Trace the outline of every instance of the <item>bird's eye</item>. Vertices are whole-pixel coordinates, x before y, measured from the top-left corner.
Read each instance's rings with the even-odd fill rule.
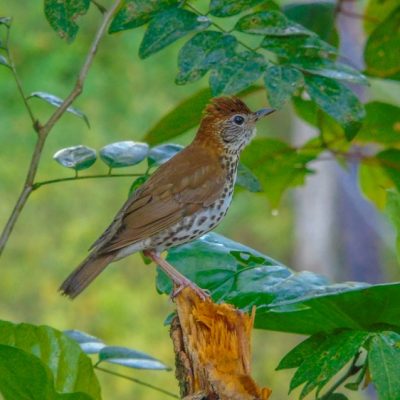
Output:
[[[245,121],[243,117],[239,115],[237,115],[233,118],[233,122],[237,125],[242,125],[244,122]]]

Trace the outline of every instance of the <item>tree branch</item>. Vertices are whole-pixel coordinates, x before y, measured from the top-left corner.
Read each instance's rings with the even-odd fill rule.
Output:
[[[82,92],[85,80],[98,48],[98,46],[115,12],[120,5],[122,0],[115,0],[111,8],[104,14],[103,19],[92,43],[83,65],[80,71],[75,85],[71,92],[59,108],[58,107],[43,126],[31,116],[38,136],[23,188],[21,193],[0,237],[0,255],[1,255],[20,214],[28,199],[33,189],[34,182],[45,142],[50,131],[72,103]],[[29,112],[30,109],[26,102],[20,82],[17,80],[18,89],[25,100],[24,101]]]

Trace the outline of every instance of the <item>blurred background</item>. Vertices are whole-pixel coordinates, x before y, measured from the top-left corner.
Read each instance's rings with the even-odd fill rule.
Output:
[[[127,196],[132,178],[114,178],[60,183],[43,187],[33,193],[19,220],[0,261],[0,319],[50,325],[58,329],[79,329],[103,339],[107,344],[126,346],[146,352],[173,366],[174,358],[168,330],[162,323],[173,307],[168,297],[158,295],[155,289],[155,267],[144,265],[140,256],[135,255],[111,265],[75,302],[68,301],[57,293],[57,287],[86,254],[87,249],[108,224]],[[317,172],[307,180],[306,186],[287,192],[279,208],[271,210],[264,195],[241,191],[237,193],[230,211],[216,231],[254,248],[284,263],[295,270],[311,270],[329,276],[333,281],[355,280],[373,283],[400,280],[394,247],[394,235],[388,223],[360,193],[356,182],[357,165],[342,168],[333,161],[320,161],[312,165]],[[81,144],[97,149],[114,141],[141,140],[147,130],[181,101],[207,85],[206,79],[186,86],[175,86],[177,53],[184,40],[145,60],[140,60],[137,54],[144,27],[104,38],[86,82],[83,94],[74,105],[86,113],[91,123],[90,129],[79,119],[70,114],[63,116],[50,135],[44,151],[37,180],[71,176],[74,172],[62,168],[52,160],[52,155],[61,148]],[[93,6],[81,22],[81,29],[76,41],[69,45],[57,37],[44,18],[42,2],[0,2],[0,15],[14,17],[10,45],[26,93],[44,91],[64,98],[72,88],[101,16]],[[10,73],[5,67],[0,69],[0,227],[5,224],[22,186],[35,140],[35,135]],[[273,399],[296,399],[298,394],[287,395],[291,371],[274,371],[279,361],[303,337],[275,332],[254,331],[254,376],[259,385],[273,387]],[[296,118],[289,105],[259,125],[258,135],[289,140],[301,144],[313,133],[312,128]],[[105,400],[163,399],[168,397],[136,384],[97,372]],[[178,393],[174,372],[151,372],[130,370],[115,366],[110,368]],[[400,87],[376,81],[360,95],[365,99],[378,99],[400,105]],[[39,99],[31,99],[31,103],[40,120],[44,122],[54,109]],[[258,93],[247,98],[250,108],[257,109],[267,104],[265,93]],[[89,173],[106,173],[107,167],[98,160]],[[173,142],[187,144],[193,136],[193,130]],[[143,163],[120,172],[143,172],[147,166]],[[340,21],[344,30],[356,25],[343,17]],[[368,399],[369,393],[349,395],[351,399]],[[362,41],[362,36],[351,31],[348,36]],[[354,53],[354,65],[360,61]]]

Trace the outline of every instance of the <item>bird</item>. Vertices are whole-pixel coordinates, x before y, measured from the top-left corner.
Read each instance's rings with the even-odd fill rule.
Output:
[[[74,298],[84,290],[109,264],[133,253],[140,252],[157,264],[174,283],[175,295],[183,288],[189,286],[203,299],[207,298],[207,293],[187,278],[161,257],[161,253],[170,248],[195,240],[216,227],[226,214],[232,200],[238,165],[241,152],[256,134],[256,122],[275,111],[271,108],[263,108],[253,113],[242,100],[234,96],[225,96],[212,99],[205,107],[198,130],[192,142],[156,170],[143,185],[136,189],[117,213],[110,225],[90,248],[90,253],[62,284],[59,290],[64,295]]]

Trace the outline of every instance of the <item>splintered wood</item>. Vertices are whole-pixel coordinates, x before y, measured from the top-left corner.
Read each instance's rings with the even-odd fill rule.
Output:
[[[181,396],[186,400],[268,400],[272,391],[268,388],[259,388],[250,376],[251,358],[251,332],[253,327],[255,311],[250,316],[227,304],[216,304],[207,299],[203,302],[191,288],[185,288],[176,297],[177,315],[174,319],[171,326],[171,337],[173,341],[176,358],[176,375],[180,384]]]

